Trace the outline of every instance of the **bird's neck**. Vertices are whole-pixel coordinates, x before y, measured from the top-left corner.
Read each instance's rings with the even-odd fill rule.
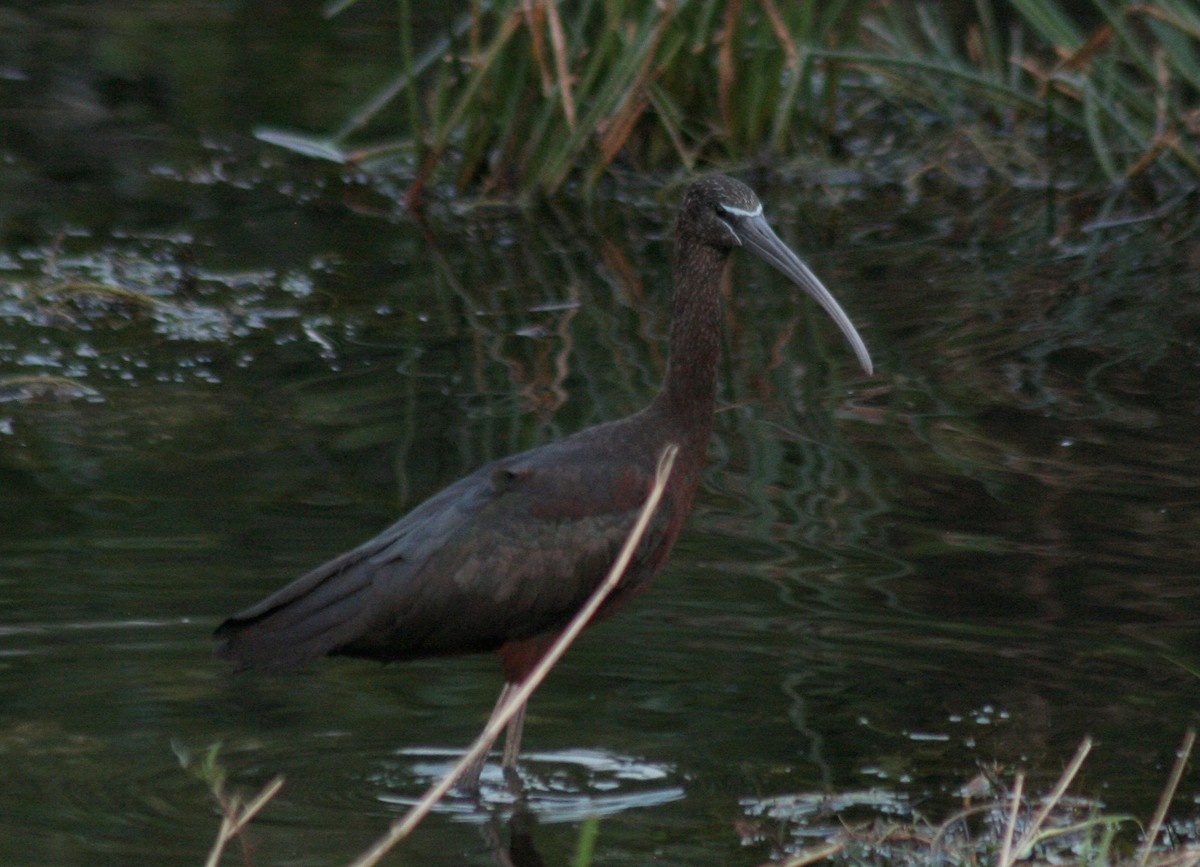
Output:
[[[674,294],[669,343],[669,358],[664,386],[655,401],[657,409],[665,414],[669,423],[681,436],[703,448],[711,431],[715,401],[716,373],[720,349],[720,282],[728,254],[703,244],[689,243],[683,238],[677,239],[674,272]]]

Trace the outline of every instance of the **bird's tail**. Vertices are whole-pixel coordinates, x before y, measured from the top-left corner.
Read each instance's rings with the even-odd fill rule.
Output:
[[[369,599],[372,572],[363,551],[359,549],[345,554],[315,569],[258,603],[228,618],[215,630],[214,637],[218,642],[215,654],[234,663],[237,667],[267,670],[286,668],[304,663],[336,651],[361,633],[364,620],[372,614]]]

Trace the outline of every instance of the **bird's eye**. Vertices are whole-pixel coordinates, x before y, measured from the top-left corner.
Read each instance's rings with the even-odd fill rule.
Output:
[[[732,215],[727,207],[724,204],[718,203],[714,205],[714,211],[717,218],[724,222],[728,222],[728,220]]]

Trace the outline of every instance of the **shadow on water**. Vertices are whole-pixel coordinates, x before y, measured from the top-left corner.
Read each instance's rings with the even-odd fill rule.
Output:
[[[56,148],[49,167],[37,162],[37,123],[3,133],[4,244],[0,254],[0,860],[7,864],[198,864],[216,824],[202,787],[180,770],[168,744],[220,741],[233,783],[250,787],[280,772],[289,783],[253,828],[259,858],[342,864],[384,828],[484,721],[499,680],[493,659],[437,660],[383,669],[339,659],[274,678],[230,674],[210,659],[209,632],[219,618],[386,525],[395,515],[484,461],[638,409],[653,394],[664,368],[670,218],[677,194],[631,186],[588,210],[568,201],[523,210],[455,200],[420,227],[400,213],[394,178],[344,175],[313,163],[282,164],[244,141],[168,146],[113,172]],[[1190,245],[1143,225],[1091,240],[1092,248],[1048,247],[1035,230],[1043,201],[1018,191],[985,189],[953,202],[858,178],[853,188],[819,179],[759,185],[773,222],[832,288],[868,338],[879,372],[866,379],[824,319],[763,268],[739,261],[730,284],[718,426],[698,507],[664,575],[632,608],[589,632],[530,706],[525,800],[496,799],[488,830],[511,850],[535,849],[557,864],[573,851],[581,818],[601,814],[598,864],[643,864],[651,851],[679,864],[754,864],[790,845],[825,794],[859,815],[951,811],[980,762],[1027,769],[1034,784],[1049,784],[1085,732],[1098,740],[1080,783],[1089,795],[1142,816],[1150,813],[1183,728],[1196,723],[1200,636],[1196,347],[1200,300]],[[415,864],[495,863],[490,844],[451,811],[434,816],[405,849]],[[34,75],[0,97],[9,120],[40,81]],[[1188,806],[1199,792],[1189,773],[1177,802]],[[128,133],[109,102],[111,129]]]

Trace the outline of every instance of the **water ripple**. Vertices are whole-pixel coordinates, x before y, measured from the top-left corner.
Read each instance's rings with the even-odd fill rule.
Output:
[[[518,798],[506,784],[500,766],[492,762],[483,769],[479,799],[450,795],[434,809],[461,821],[482,822],[490,819],[495,808],[512,806],[519,800],[543,824],[578,822],[592,816],[609,816],[632,809],[642,809],[684,799],[684,788],[668,783],[674,773],[671,766],[594,749],[571,749],[523,754],[518,769],[524,789]],[[372,781],[391,788],[399,788],[400,778],[413,777],[431,784],[442,778],[459,758],[459,752],[433,747],[416,747],[396,751],[404,762],[375,776]],[[418,797],[390,792],[379,795],[381,802],[406,808],[417,802]]]

